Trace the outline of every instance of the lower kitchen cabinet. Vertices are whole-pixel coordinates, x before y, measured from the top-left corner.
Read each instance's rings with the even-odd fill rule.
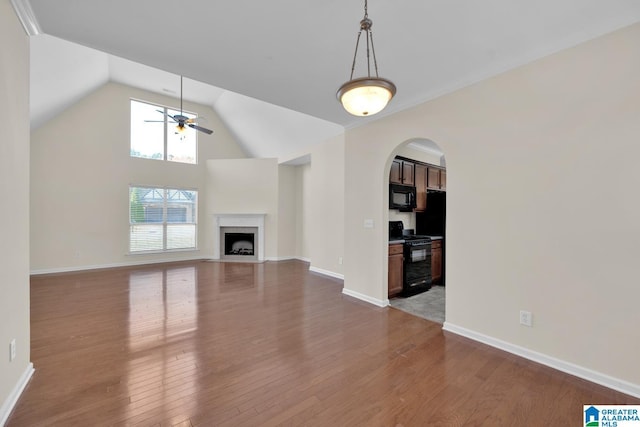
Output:
[[[442,271],[443,267],[442,260],[442,240],[433,240],[431,246],[431,269],[432,279],[433,283],[438,283],[442,281]]]
[[[389,245],[388,268],[388,297],[391,298],[401,293],[403,289],[403,243]]]

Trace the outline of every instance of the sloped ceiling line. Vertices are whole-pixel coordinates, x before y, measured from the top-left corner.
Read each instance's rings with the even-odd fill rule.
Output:
[[[42,34],[42,31],[37,20],[30,3],[28,0],[11,0],[11,3],[27,35],[32,36]]]

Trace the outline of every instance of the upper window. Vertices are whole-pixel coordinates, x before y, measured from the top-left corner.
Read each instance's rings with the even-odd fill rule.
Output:
[[[131,100],[131,131],[130,140],[131,144],[130,153],[131,157],[135,157],[195,164],[197,160],[197,131],[189,127],[183,127],[181,131],[170,117],[181,113],[180,111],[157,105]],[[183,111],[182,115],[191,118],[196,118],[195,114]]]

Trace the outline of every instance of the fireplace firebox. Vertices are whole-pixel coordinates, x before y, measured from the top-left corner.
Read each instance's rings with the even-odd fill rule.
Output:
[[[258,261],[259,232],[257,227],[220,227],[220,258],[229,261],[249,261],[253,262]]]
[[[224,254],[227,255],[250,256],[254,256],[254,239],[255,235],[252,233],[225,233],[224,238]]]

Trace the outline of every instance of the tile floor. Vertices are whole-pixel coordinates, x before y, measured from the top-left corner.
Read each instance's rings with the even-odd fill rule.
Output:
[[[431,289],[426,292],[406,298],[398,297],[390,300],[390,305],[395,308],[437,323],[443,324],[445,319],[445,286],[434,285]]]

